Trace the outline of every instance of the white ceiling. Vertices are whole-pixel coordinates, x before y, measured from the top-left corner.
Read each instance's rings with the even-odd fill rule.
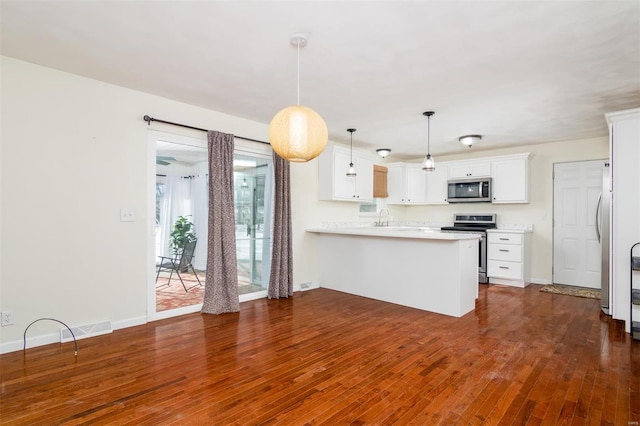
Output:
[[[313,1],[1,1],[1,54],[268,124],[277,111],[296,102],[296,49],[288,43],[293,32],[308,33],[308,46],[300,51],[300,103],[316,110],[326,121],[332,141],[349,143],[347,128],[355,127],[354,146],[370,149],[389,147],[399,158],[413,158],[426,154],[427,124],[422,111],[436,111],[431,120],[431,153],[435,155],[467,151],[456,139],[470,133],[483,135],[483,140],[471,149],[477,150],[508,146],[596,137],[608,135],[603,113],[640,106],[640,1]],[[187,123],[206,128],[209,123]],[[171,121],[174,117],[155,117]],[[141,116],[154,111],[139,111]]]

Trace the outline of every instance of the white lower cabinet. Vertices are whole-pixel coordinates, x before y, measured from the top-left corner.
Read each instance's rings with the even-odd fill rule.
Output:
[[[531,251],[530,246],[531,235],[528,231],[516,230],[512,231],[508,230],[487,230],[487,275],[489,279],[489,283],[509,285],[519,287],[526,287],[530,281],[530,262]]]

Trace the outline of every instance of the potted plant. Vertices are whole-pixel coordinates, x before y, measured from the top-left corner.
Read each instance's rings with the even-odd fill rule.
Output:
[[[179,216],[174,224],[173,229],[170,235],[170,247],[174,255],[177,255],[181,253],[186,243],[196,240],[196,237],[193,228],[193,223],[189,221],[186,216]]]

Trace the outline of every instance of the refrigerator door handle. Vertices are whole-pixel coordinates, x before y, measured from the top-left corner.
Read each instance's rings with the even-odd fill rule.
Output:
[[[600,221],[600,209],[602,198],[602,191],[599,195],[598,200],[596,207],[595,222],[595,228],[597,236],[598,241],[599,243],[601,242]]]

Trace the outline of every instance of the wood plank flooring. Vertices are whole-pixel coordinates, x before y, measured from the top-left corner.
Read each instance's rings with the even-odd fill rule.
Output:
[[[6,425],[64,424],[207,425],[339,425],[343,424],[494,425],[637,425],[640,418],[640,344],[625,334],[621,323],[600,314],[598,300],[538,292],[541,286],[533,285],[525,289],[482,285],[475,311],[459,319],[323,289],[297,293],[290,299],[243,302],[240,314],[210,315],[192,314],[117,331],[109,335],[80,340],[78,358],[73,356],[73,343],[51,345],[0,355],[0,423]]]

